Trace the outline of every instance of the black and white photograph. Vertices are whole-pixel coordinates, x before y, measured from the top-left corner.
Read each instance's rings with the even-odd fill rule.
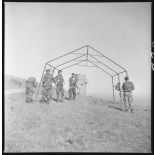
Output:
[[[154,44],[151,39],[152,7],[152,2],[147,1],[143,2],[102,2],[98,3],[76,2],[11,2],[3,1],[4,5],[4,63],[4,99],[3,106],[4,122],[3,126],[4,130],[4,153],[69,152],[136,153],[153,153],[151,128],[152,124],[151,84],[151,75],[154,70],[154,65],[151,61],[155,54],[150,50]]]

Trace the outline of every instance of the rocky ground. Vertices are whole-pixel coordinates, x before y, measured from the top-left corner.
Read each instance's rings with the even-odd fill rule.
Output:
[[[25,99],[24,90],[13,91],[9,90],[9,93],[6,89],[5,98],[5,152],[71,152],[140,152],[151,152],[151,110],[150,106],[135,106],[136,110],[135,113],[124,112],[119,109],[120,105],[111,101],[104,101],[103,99],[92,97],[77,97],[77,101],[70,101],[66,98],[64,103],[57,103],[53,101],[49,104],[40,104],[37,99],[34,103],[25,103]]]

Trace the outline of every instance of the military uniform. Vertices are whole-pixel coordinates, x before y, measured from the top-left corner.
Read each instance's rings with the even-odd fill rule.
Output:
[[[123,92],[124,93],[123,96],[124,94],[123,99],[126,110],[125,108],[126,112],[129,108],[130,109],[132,113],[133,111],[133,103],[132,105],[133,99],[132,94],[132,90],[136,89],[135,88],[133,83],[129,81],[125,81],[122,86]]]
[[[37,85],[36,79],[32,77],[27,80],[26,81],[26,86],[25,84],[26,92],[25,90],[26,97],[25,101],[28,102],[32,102],[33,101],[32,97],[33,99],[33,95],[35,91],[35,89]]]
[[[64,90],[63,86],[64,84],[64,80],[62,75],[57,75],[55,78],[56,87],[57,101],[57,102],[61,101],[59,102],[63,102],[64,96]],[[61,100],[60,98],[61,96]]]
[[[42,100],[43,102],[47,102],[48,103],[52,97],[52,88],[53,90],[52,81],[54,83],[55,82],[54,79],[53,75],[49,73],[49,74],[46,73],[43,78],[42,83]]]
[[[76,87],[77,79],[76,77],[71,77],[69,80],[69,90],[68,91],[69,95],[69,99],[72,99],[72,97],[74,101],[75,100],[76,94],[76,89],[77,85]]]

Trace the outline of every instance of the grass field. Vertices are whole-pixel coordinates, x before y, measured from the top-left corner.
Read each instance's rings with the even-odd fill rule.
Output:
[[[64,103],[57,103],[53,101],[49,104],[40,104],[37,100],[32,103],[25,103],[25,96],[23,90],[6,90],[5,103],[5,152],[78,152],[151,152],[151,107],[146,104],[142,106],[135,100],[135,113],[124,112],[119,109],[120,104],[94,97],[78,97],[76,101],[68,101],[66,98]]]

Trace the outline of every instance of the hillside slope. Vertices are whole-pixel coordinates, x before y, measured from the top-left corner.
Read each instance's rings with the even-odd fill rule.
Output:
[[[119,110],[119,105],[113,102],[108,102],[98,98],[90,97],[78,97],[76,101],[68,101],[66,97],[65,103],[57,103],[53,101],[49,104],[40,104],[37,99],[34,103],[25,103],[24,101],[25,99],[24,92],[19,92],[21,93],[7,94],[5,101],[5,152],[64,152],[68,151],[79,152],[151,152],[151,111],[149,107],[136,107],[136,112],[132,114],[132,113],[123,112]]]
[[[5,89],[11,89],[20,88],[24,88],[25,86],[25,84],[26,80],[24,79],[19,78],[11,75],[5,75]]]

